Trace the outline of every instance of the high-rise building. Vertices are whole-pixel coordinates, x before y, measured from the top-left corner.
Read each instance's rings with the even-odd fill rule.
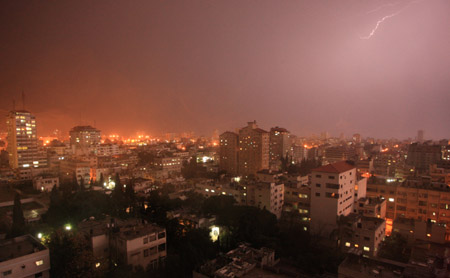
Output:
[[[418,130],[417,141],[421,143],[424,141],[424,131],[422,130]]]
[[[70,130],[70,144],[75,154],[87,154],[95,151],[96,147],[101,143],[101,135],[99,130],[91,126],[76,126]]]
[[[225,171],[229,174],[233,175],[237,175],[238,171],[238,134],[228,131],[221,134],[219,140],[219,147],[220,145],[219,153],[220,157],[219,162],[219,169]]]
[[[315,234],[322,234],[327,236],[337,228],[338,219],[341,215],[346,216],[353,212],[353,208],[355,195],[356,177],[356,170],[355,166],[345,161],[341,161],[335,163],[322,166],[313,170],[311,176],[311,231]]]
[[[270,134],[270,163],[274,163],[279,162],[281,158],[286,156],[286,154],[290,151],[291,145],[289,138],[289,131],[284,128],[276,127],[272,128],[271,127]]]
[[[35,116],[30,113],[31,112],[21,110],[10,111],[7,117],[7,133],[8,131],[7,139],[8,143],[7,150],[9,154],[9,163],[11,168],[16,169],[39,167],[38,150],[37,142],[36,123]]]
[[[256,174],[256,172],[260,170],[269,168],[269,132],[266,131],[257,127],[256,121],[252,122],[248,122],[247,126],[239,130],[239,137],[238,164],[238,174],[243,176],[247,176],[251,174]]]

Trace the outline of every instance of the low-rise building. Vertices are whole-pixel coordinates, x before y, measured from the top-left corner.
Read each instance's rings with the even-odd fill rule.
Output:
[[[256,182],[258,183],[250,184],[246,185],[247,189],[247,205],[253,206],[257,207],[261,209],[266,209],[275,215],[276,215],[277,219],[281,218],[282,209],[284,202],[284,183],[266,182]]]
[[[49,250],[36,239],[30,235],[26,235],[18,237],[0,241],[0,273],[1,277],[13,278],[32,277],[42,277],[44,278],[49,277],[50,263],[50,259]]]
[[[382,218],[383,220],[386,216],[386,200],[378,197],[365,197],[367,198],[362,198],[358,199],[354,212],[364,216],[371,217]]]
[[[198,271],[193,273],[193,278],[205,278],[209,277],[214,278],[250,277],[283,277],[268,271],[264,271],[263,268],[273,266],[278,262],[275,258],[275,250],[267,248],[256,249],[251,247],[247,244],[243,243],[239,247],[216,259],[209,261],[200,267]],[[255,276],[250,275],[254,272]]]
[[[128,265],[135,267],[141,267],[145,269],[149,266],[156,269],[164,260],[167,254],[166,247],[166,232],[164,228],[157,226],[153,224],[143,223],[139,220],[131,220],[121,221],[110,219],[100,221],[92,220],[80,223],[79,230],[91,238],[91,246],[95,259],[99,265],[111,256],[111,258],[121,264]]]
[[[43,192],[47,192],[52,190],[54,186],[59,187],[59,179],[58,177],[46,176],[38,176],[33,179],[33,188],[36,190]]]
[[[445,243],[446,227],[435,223],[427,222],[414,219],[398,218],[393,221],[393,232],[401,234],[404,237],[411,243],[417,240],[428,242],[439,243]]]
[[[380,218],[372,217],[367,217],[354,214],[350,214],[349,216],[340,218],[340,244],[343,251],[348,252],[361,254],[364,256],[376,256],[379,250],[380,245],[385,237],[385,220]]]

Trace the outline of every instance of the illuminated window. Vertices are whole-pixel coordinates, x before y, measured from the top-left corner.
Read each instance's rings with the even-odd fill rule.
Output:
[[[394,202],[394,198],[389,198],[389,200],[388,198],[389,202]]]
[[[350,242],[346,242],[345,245],[346,247],[350,247],[351,245],[351,243]]]
[[[364,245],[363,250],[369,252],[370,250],[370,248],[366,246],[365,247]]]
[[[360,246],[357,244],[353,245],[357,248]]]
[[[40,260],[35,262],[36,266],[44,265],[43,264],[43,260]]]

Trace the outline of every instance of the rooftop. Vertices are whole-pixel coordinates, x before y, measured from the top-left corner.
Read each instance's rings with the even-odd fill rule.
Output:
[[[30,235],[25,235],[18,237],[14,238],[0,241],[0,262],[11,260],[20,257],[35,253],[41,251],[48,249],[43,245],[35,238]]]
[[[76,126],[71,129],[71,132],[88,131],[99,131],[99,130],[91,126]]]
[[[126,240],[131,240],[145,236],[151,234],[164,231],[164,228],[151,224],[143,224],[139,225],[130,225],[122,226],[120,227],[120,231],[118,232],[118,236]]]
[[[311,171],[315,172],[334,173],[340,173],[345,172],[351,170],[355,168],[355,166],[346,161],[341,161],[339,162],[338,162],[326,165],[316,168]]]

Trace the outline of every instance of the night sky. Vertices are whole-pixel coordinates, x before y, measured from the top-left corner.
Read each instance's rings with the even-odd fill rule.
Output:
[[[419,129],[424,129],[426,138],[441,139],[450,137],[450,0],[400,1],[357,0],[325,1],[228,1],[109,1],[0,1],[0,113],[4,115],[12,106],[12,98],[16,99],[17,107],[21,108],[21,91],[26,93],[25,107],[37,116],[39,135],[46,135],[56,128],[66,132],[73,126],[81,123],[94,125],[106,133],[134,134],[139,131],[155,134],[194,130],[197,134],[211,135],[214,128],[223,131],[245,126],[247,121],[256,120],[265,130],[276,125],[285,127],[299,136],[327,131],[336,136],[343,132],[348,136],[355,132],[379,138],[413,138]],[[4,119],[0,129],[5,130]]]

